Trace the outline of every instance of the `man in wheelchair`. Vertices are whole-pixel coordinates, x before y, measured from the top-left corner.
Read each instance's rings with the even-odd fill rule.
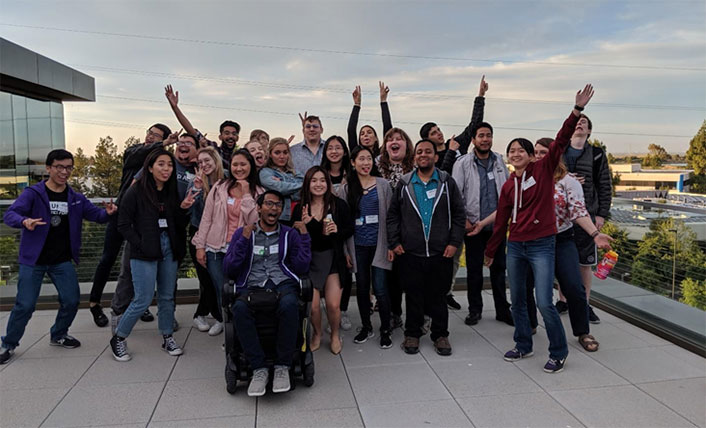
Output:
[[[296,349],[299,324],[298,298],[300,290],[300,276],[308,273],[311,257],[310,238],[304,225],[300,224],[293,228],[277,223],[283,208],[283,195],[276,191],[268,190],[257,198],[259,218],[258,223],[240,228],[234,233],[224,260],[224,270],[229,278],[234,279],[237,298],[232,308],[237,337],[253,372],[248,391],[249,396],[264,396],[269,379],[269,369],[266,363],[266,356],[259,339],[252,307],[271,303],[277,305],[274,313],[277,317],[276,354],[274,364],[273,393],[290,391],[290,379],[289,372]]]

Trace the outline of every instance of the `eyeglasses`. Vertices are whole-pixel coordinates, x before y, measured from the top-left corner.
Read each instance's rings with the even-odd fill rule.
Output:
[[[267,207],[268,208],[272,208],[276,207],[279,208],[283,208],[283,202],[279,201],[277,202],[269,200],[267,200],[263,202],[263,206]]]
[[[305,127],[305,129],[319,129],[320,127],[320,125],[316,124],[307,124],[303,127]]]
[[[183,145],[189,146],[196,147],[192,142],[188,141],[179,141],[177,144],[177,146],[185,146]]]
[[[74,167],[73,166],[55,165],[50,166],[60,172],[67,172],[71,173],[73,171]]]
[[[155,132],[150,129],[148,129],[147,132],[147,136],[151,136],[160,139],[161,141],[164,137],[162,134]]]

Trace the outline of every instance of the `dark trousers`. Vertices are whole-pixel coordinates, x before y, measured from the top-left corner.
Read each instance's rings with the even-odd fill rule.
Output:
[[[347,312],[352,290],[352,278],[353,276],[349,269],[346,270],[344,274],[339,273],[340,279],[343,287],[342,292],[340,306],[340,310],[343,312]]]
[[[130,245],[126,241],[121,259],[121,268],[116,287],[111,303],[111,310],[117,315],[123,314],[127,309],[134,296],[134,289],[132,279],[132,275],[130,263]]]
[[[493,232],[484,230],[474,236],[464,236],[467,274],[467,294],[469,313],[482,313],[483,307],[482,293],[483,285],[483,270],[484,254],[487,243]],[[501,316],[509,314],[510,305],[507,301],[506,292],[505,269],[506,269],[505,248],[505,240],[503,240],[496,253],[492,264],[489,269],[493,296],[496,314]]]
[[[372,266],[377,246],[355,246],[357,264],[356,281],[357,291],[356,296],[363,327],[372,330],[372,326],[370,314],[370,287],[372,281],[373,291],[376,296],[381,323],[380,331],[389,331],[390,321],[390,307],[387,289],[387,277],[388,271],[384,269]]]
[[[91,302],[100,303],[104,289],[109,277],[110,273],[119,253],[124,240],[123,236],[117,231],[117,215],[110,216],[105,231],[103,252],[95,272],[89,300]]]
[[[207,269],[197,262],[196,255],[196,247],[190,242],[198,229],[190,224],[188,239],[189,251],[199,282],[199,288],[200,292],[198,305],[194,314],[194,319],[198,316],[205,316],[211,314],[217,321],[222,322],[222,317],[214,287],[211,278]]]
[[[266,283],[266,287],[278,291],[281,295],[279,299],[276,314],[278,320],[276,345],[277,353],[275,365],[291,367],[296,345],[299,325],[298,304],[299,284],[292,279],[288,279],[276,285],[270,280]],[[238,298],[232,308],[237,336],[245,355],[253,370],[266,367],[266,357],[261,345],[257,331],[254,314],[245,302]],[[239,293],[247,295],[250,290],[245,289]]]
[[[448,337],[448,309],[446,301],[446,295],[450,287],[453,270],[453,259],[444,257],[440,255],[429,257],[421,257],[408,254],[403,254],[399,259],[402,280],[405,285],[405,300],[407,313],[405,324],[405,336],[418,338],[422,336],[422,329],[425,314],[431,316],[431,338],[433,342],[440,337]]]
[[[399,259],[396,259],[393,263],[392,271],[388,275],[388,292],[390,303],[390,310],[392,315],[399,317],[402,315],[402,298],[403,290],[400,263]]]

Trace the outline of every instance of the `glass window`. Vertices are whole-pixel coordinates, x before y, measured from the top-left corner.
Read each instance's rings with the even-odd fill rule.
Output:
[[[14,132],[16,166],[22,169],[25,175],[28,171],[26,167],[29,161],[29,147],[27,123],[27,113],[26,98],[12,94],[12,112],[14,124],[13,128]],[[18,175],[20,172],[18,169]]]
[[[47,153],[51,150],[52,145],[51,134],[50,103],[27,98],[27,116],[30,165],[44,165]]]
[[[11,95],[6,93],[0,93],[0,175],[6,177],[14,175],[15,161],[14,139],[12,113],[12,104]]]

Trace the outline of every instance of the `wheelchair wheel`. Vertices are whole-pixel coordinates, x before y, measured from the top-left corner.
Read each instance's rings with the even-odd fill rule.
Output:
[[[225,371],[226,387],[228,394],[233,394],[236,392],[237,382],[238,382],[237,373],[229,368],[226,363]]]
[[[314,378],[315,370],[313,361],[308,364],[304,366],[303,377],[304,382],[305,386],[310,387],[314,384]]]

